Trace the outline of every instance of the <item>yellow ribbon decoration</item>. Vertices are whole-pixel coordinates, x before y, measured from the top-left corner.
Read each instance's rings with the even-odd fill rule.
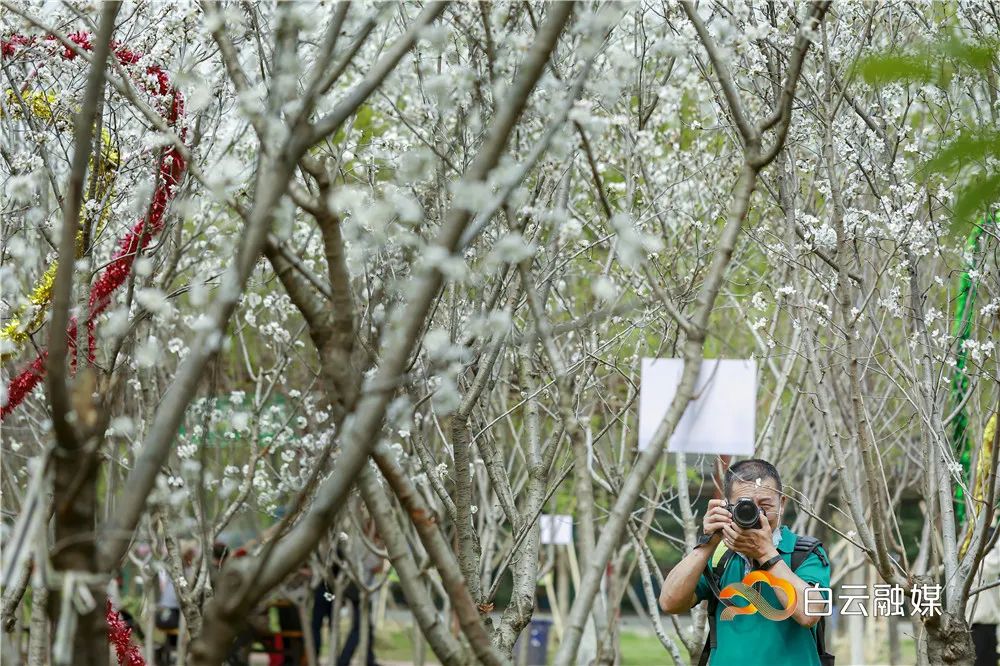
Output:
[[[983,444],[974,475],[973,481],[972,496],[974,500],[972,506],[978,506],[985,503],[986,493],[986,485],[989,480],[992,469],[992,458],[999,453],[992,448],[998,422],[998,413],[993,413],[984,429]],[[979,513],[977,509],[970,519],[960,551],[960,555],[964,556],[971,542],[972,534],[972,527],[975,523]]]
[[[30,335],[42,325],[47,307],[51,300],[54,281],[58,266],[58,260],[54,260],[31,290],[26,303],[19,307],[0,331],[0,361],[5,361],[14,356],[27,341]],[[90,162],[92,184],[96,183],[95,192],[97,200],[104,202],[97,220],[96,231],[101,232],[110,215],[110,203],[114,195],[113,188],[121,156],[113,149],[110,132],[102,128],[101,137],[101,160],[98,168],[94,170],[93,157]],[[42,120],[66,120],[65,115],[55,113],[56,94],[30,90],[20,96],[32,116]],[[12,109],[14,117],[20,116],[21,106],[14,91],[6,90],[7,107]],[[76,238],[76,258],[82,257],[84,250],[82,229]],[[86,217],[86,201],[81,212],[81,217]]]

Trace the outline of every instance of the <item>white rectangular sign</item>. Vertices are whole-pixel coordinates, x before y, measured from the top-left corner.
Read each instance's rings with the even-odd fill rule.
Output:
[[[541,544],[566,545],[572,545],[573,541],[572,522],[572,517],[569,515],[540,515],[539,517]]]
[[[757,382],[757,368],[754,359],[714,359],[703,360],[693,399],[688,405],[668,443],[668,451],[725,455],[752,455],[754,450]],[[683,360],[644,358],[642,362],[639,408],[639,430],[638,445],[640,450],[647,448],[664,417],[677,391],[683,368]]]

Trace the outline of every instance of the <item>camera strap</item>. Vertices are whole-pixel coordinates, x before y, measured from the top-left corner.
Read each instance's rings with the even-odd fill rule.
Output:
[[[709,629],[708,636],[699,661],[699,666],[707,666],[711,651],[717,647],[717,627],[716,612],[721,601],[720,596],[721,592],[720,585],[723,575],[730,561],[735,555],[735,551],[727,549],[715,565],[711,567],[711,558],[706,569],[706,577],[712,594],[708,599],[708,619]]]

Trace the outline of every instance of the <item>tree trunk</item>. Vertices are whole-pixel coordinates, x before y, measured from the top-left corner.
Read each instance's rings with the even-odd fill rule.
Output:
[[[56,510],[55,519],[55,538],[51,556],[53,569],[63,576],[78,573],[89,574],[97,571],[97,559],[95,537],[97,490],[97,465],[81,465],[81,459],[89,456],[85,450],[70,450],[60,447],[54,453]],[[106,591],[99,586],[90,586],[90,591],[96,603],[89,612],[79,615],[71,640],[71,663],[83,666],[106,666],[109,657],[104,603]],[[60,616],[64,607],[61,583],[49,596],[49,612],[54,628],[59,627]],[[75,607],[71,602],[68,607],[70,613],[76,613]]]
[[[49,624],[46,609],[48,598],[48,589],[44,583],[33,585],[28,654],[28,664],[36,664],[43,665],[49,663]]]
[[[901,663],[900,650],[900,646],[898,630],[898,620],[894,615],[887,618],[889,653],[889,660],[890,666],[897,666]]]
[[[975,653],[969,626],[964,617],[945,611],[941,615],[927,618],[924,623],[923,630],[918,637],[918,652],[926,654],[928,664],[941,665],[972,666],[975,660]]]

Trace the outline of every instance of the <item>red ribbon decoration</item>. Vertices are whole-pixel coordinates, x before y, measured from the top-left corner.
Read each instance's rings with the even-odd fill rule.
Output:
[[[106,606],[106,620],[108,628],[108,636],[109,642],[115,649],[119,666],[146,666],[146,662],[137,646],[131,642],[131,629],[118,612],[114,610],[110,598]]]
[[[163,151],[159,163],[158,181],[147,216],[137,221],[120,241],[111,261],[103,270],[91,287],[89,299],[89,313],[86,323],[88,331],[88,361],[94,360],[96,318],[106,311],[111,302],[111,296],[126,281],[136,257],[163,228],[165,210],[175,194],[186,166],[184,159],[175,146]],[[45,376],[47,351],[43,350],[34,361],[9,383],[7,403],[0,408],[0,423],[16,409]],[[159,65],[151,65],[145,68],[152,81],[140,83],[144,88],[157,95],[172,97],[166,123],[175,128],[184,111],[183,96],[172,85],[166,72]],[[0,43],[3,58],[12,57],[20,49],[29,48],[37,44],[38,38],[14,35]],[[142,54],[113,43],[114,55],[122,65],[134,65],[142,58]],[[69,39],[83,50],[91,51],[93,47],[90,33],[78,32],[69,35]],[[69,348],[74,351],[72,364],[75,368],[77,323],[74,317],[67,330]],[[74,60],[78,53],[67,46],[59,53],[64,60]],[[44,37],[45,42],[55,41],[55,36]],[[180,138],[184,139],[186,131],[181,127]]]

